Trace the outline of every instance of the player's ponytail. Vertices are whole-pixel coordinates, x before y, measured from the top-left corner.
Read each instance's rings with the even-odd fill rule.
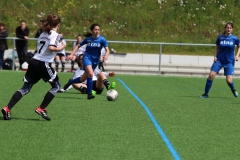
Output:
[[[50,33],[50,31],[58,25],[61,21],[61,18],[57,15],[52,14],[48,15],[47,19],[45,21],[42,26],[43,31],[48,33],[49,35]]]

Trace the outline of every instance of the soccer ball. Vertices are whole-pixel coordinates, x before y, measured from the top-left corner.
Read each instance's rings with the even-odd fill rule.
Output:
[[[106,96],[108,101],[115,101],[118,97],[118,92],[116,91],[117,90],[111,89],[107,91]]]

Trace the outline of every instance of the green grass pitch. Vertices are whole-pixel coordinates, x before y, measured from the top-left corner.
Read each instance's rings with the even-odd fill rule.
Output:
[[[117,89],[119,96],[115,102],[106,101],[106,88],[102,95],[98,95],[92,100],[87,100],[86,96],[74,90],[64,93],[58,93],[55,98],[48,107],[48,114],[52,121],[46,121],[34,112],[36,107],[40,104],[46,92],[50,89],[50,85],[41,81],[34,86],[29,94],[22,98],[12,110],[12,121],[4,121],[0,115],[1,139],[1,159],[12,159],[16,160],[27,159],[45,159],[49,160],[84,159],[117,159],[115,160],[132,159],[136,160],[145,159],[162,159],[167,160],[174,159],[173,155],[164,142],[144,108],[119,80],[123,81],[127,86],[148,108],[158,123],[161,127],[181,159],[193,160],[194,159],[232,159],[240,159],[240,126],[240,102],[239,98],[235,98],[226,83],[225,79],[220,77],[216,77],[213,83],[208,99],[201,99],[200,96],[204,91],[206,77],[185,77],[125,75],[118,75],[108,80],[117,82]],[[14,92],[22,87],[24,72],[3,71],[0,71],[0,104],[2,107],[6,105]],[[69,73],[59,73],[60,81],[63,86],[72,75]],[[236,77],[234,80],[236,89],[240,91],[240,81]]]

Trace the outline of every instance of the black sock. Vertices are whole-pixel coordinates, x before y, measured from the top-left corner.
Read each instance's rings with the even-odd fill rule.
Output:
[[[107,90],[110,85],[109,81],[106,79],[105,78],[102,82],[105,86]]]
[[[42,109],[46,108],[53,99],[55,97],[52,93],[48,92],[47,92],[40,106],[41,110]]]
[[[79,89],[80,92],[86,94],[87,94],[87,88],[83,86],[82,85]]]
[[[13,108],[15,104],[23,97],[21,93],[22,92],[16,91],[13,95],[11,99],[8,104],[8,107],[11,111],[12,106]]]
[[[75,61],[71,61],[71,69],[74,70],[74,65]]]

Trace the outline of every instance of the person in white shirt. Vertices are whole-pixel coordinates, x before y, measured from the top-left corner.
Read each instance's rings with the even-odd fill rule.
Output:
[[[58,73],[59,69],[59,64],[61,61],[62,67],[61,72],[64,72],[65,68],[66,61],[66,57],[65,48],[62,50],[57,52],[56,56],[55,57],[55,68]],[[59,42],[66,46],[66,42],[63,37],[63,34],[61,33],[59,33],[60,37],[60,41]]]
[[[31,60],[29,64],[28,69],[24,77],[24,83],[21,89],[17,90],[12,96],[9,102],[2,110],[4,120],[11,120],[11,110],[22,97],[29,93],[34,84],[35,84],[41,79],[46,82],[47,82],[51,85],[51,89],[47,92],[41,104],[36,108],[35,112],[41,116],[48,121],[52,119],[50,119],[47,114],[46,108],[54,98],[57,92],[61,88],[60,84],[59,79],[55,70],[48,65],[53,61],[57,52],[63,50],[66,46],[61,43],[59,43],[60,37],[57,32],[60,27],[61,18],[58,15],[50,14],[47,18],[42,27],[44,32],[39,36],[37,43],[37,52]]]

